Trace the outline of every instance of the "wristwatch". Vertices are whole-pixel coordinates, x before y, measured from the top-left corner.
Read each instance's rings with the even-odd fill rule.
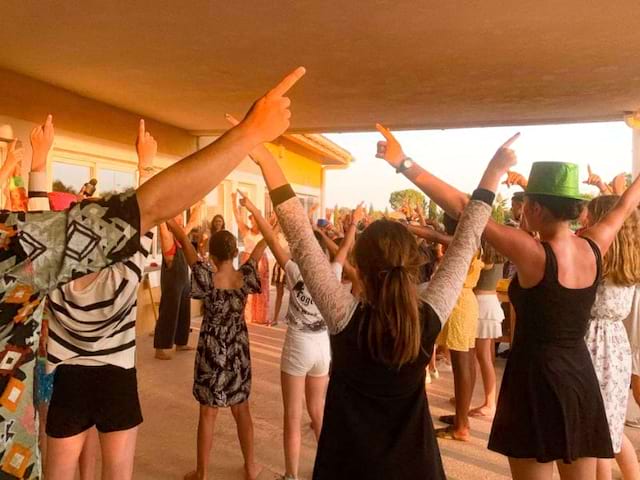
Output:
[[[409,157],[405,157],[401,162],[396,169],[396,173],[401,174],[399,173],[403,173],[414,165],[414,161]]]

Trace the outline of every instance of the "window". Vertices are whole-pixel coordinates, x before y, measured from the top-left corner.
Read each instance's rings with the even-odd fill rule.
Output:
[[[91,169],[88,165],[72,164],[56,161],[52,161],[52,179],[53,183],[52,190],[65,192],[78,193],[84,184],[90,180],[91,176]]]
[[[97,187],[98,195],[103,196],[107,194],[121,193],[136,187],[135,173],[132,171],[126,171],[103,168],[99,168],[97,178],[98,182]]]
[[[311,210],[315,205],[319,205],[319,198],[316,196],[301,194],[297,194],[297,196],[300,200],[306,212],[309,214]],[[317,211],[314,216],[319,215]]]

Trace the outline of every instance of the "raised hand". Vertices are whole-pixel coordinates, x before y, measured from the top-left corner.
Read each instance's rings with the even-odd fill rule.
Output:
[[[138,157],[138,170],[147,172],[153,170],[153,162],[158,150],[157,142],[151,134],[147,131],[146,131],[144,118],[139,121],[139,128],[136,143],[136,149]]]
[[[366,214],[364,206],[364,202],[361,202],[352,213],[352,222],[356,225],[357,225],[365,218]]]
[[[376,157],[386,160],[391,166],[397,169],[401,163],[406,157],[400,144],[389,129],[380,124],[376,124],[376,129],[384,136],[385,140],[377,142],[377,150]]]
[[[507,171],[507,179],[502,183],[509,188],[514,185],[518,185],[524,189],[526,189],[528,182],[526,178],[521,174],[517,172],[513,171]]]
[[[585,184],[598,187],[598,188],[602,194],[612,193],[609,187],[602,179],[599,175],[593,173],[592,169],[590,165],[587,166],[588,172],[588,176],[587,180],[583,182]]]
[[[30,138],[33,152],[31,170],[33,172],[42,172],[46,170],[47,157],[53,143],[54,137],[54,127],[51,113],[49,114],[46,119],[44,124],[35,128],[31,131]]]
[[[511,167],[517,164],[517,158],[515,152],[509,147],[519,138],[520,134],[519,131],[503,144],[496,152],[489,164],[488,169],[492,168],[505,174],[509,171]]]
[[[5,162],[5,167],[7,171],[12,172],[20,166],[24,155],[24,148],[17,148],[18,140],[14,139],[8,146],[7,155]]]
[[[616,176],[613,180],[611,184],[611,188],[613,192],[613,194],[618,195],[622,195],[626,189],[627,185],[627,173],[621,173]]]
[[[479,187],[493,192],[497,191],[501,179],[517,162],[517,158],[515,152],[511,149],[511,145],[519,138],[520,133],[516,133],[498,149],[489,163],[481,180]]]
[[[254,214],[257,210],[257,208],[249,198],[246,193],[242,192],[241,190],[237,190],[237,194],[241,195],[240,196],[240,206],[241,206],[247,209],[250,213]]]
[[[291,114],[290,109],[291,101],[285,95],[298,81],[307,71],[302,67],[299,67],[289,74],[277,85],[264,96],[255,102],[239,126],[245,128],[247,132],[253,139],[256,145],[271,141],[277,138],[284,133],[289,128]]]

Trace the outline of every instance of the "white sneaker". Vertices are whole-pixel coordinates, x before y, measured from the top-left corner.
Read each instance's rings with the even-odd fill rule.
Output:
[[[637,418],[634,418],[626,420],[625,425],[628,427],[633,428],[640,429],[640,417],[635,417]]]
[[[425,383],[427,384],[431,384],[432,382],[431,374],[429,372],[427,368],[426,377]]]

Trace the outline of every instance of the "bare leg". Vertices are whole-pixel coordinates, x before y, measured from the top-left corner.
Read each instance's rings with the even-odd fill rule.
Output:
[[[509,463],[513,480],[551,480],[553,473],[553,463],[539,463],[534,459],[521,459],[509,458]]]
[[[43,466],[45,476],[46,474],[47,447],[47,442],[46,429],[48,409],[48,404],[42,404],[38,407],[39,425],[38,440]]]
[[[560,475],[561,480],[595,480],[596,476],[597,462],[595,458],[581,458],[568,465],[561,462],[556,462]]]
[[[185,480],[206,480],[208,477],[209,459],[213,441],[213,435],[218,408],[200,405],[200,409],[197,438],[197,466],[196,471],[191,472],[184,477]]]
[[[284,442],[285,464],[285,474],[292,477],[297,478],[298,474],[301,443],[301,427],[304,398],[305,384],[305,377],[299,376],[294,376],[281,372],[281,381],[284,410]]]
[[[634,375],[632,375],[631,380],[631,382],[633,397],[637,405],[640,406],[640,376]]]
[[[475,377],[475,355],[474,349],[465,352],[450,350],[454,377],[455,404],[456,408],[454,428],[454,434],[457,440],[468,440],[470,436],[469,411]]]
[[[86,438],[79,460],[79,471],[81,480],[95,480],[96,474],[96,465],[99,447],[100,449],[98,434],[96,428],[94,427],[88,430]]]
[[[89,431],[88,430],[77,435],[71,437],[60,439],[59,438],[47,437],[47,455],[46,464],[47,480],[67,480],[75,478],[79,463],[80,455]]]
[[[317,442],[319,440],[322,427],[326,393],[328,382],[328,376],[322,376],[318,377],[310,376],[306,376],[306,393],[305,395],[308,413],[312,421],[312,425]]]
[[[468,413],[472,417],[493,417],[496,409],[496,377],[494,365],[494,339],[476,339],[476,353],[484,387],[485,399],[484,404],[479,407],[473,409]]]
[[[622,447],[620,453],[616,455],[616,461],[621,471],[624,480],[640,480],[640,468],[635,448],[627,436],[623,434]]]
[[[435,373],[438,371],[437,368],[437,356],[436,352],[438,347],[434,345],[433,354],[430,360],[428,367],[428,371]],[[438,378],[439,375],[434,375],[435,378]]]
[[[129,430],[100,434],[100,441],[102,453],[102,480],[129,480],[133,479],[134,460],[138,428],[136,427]]]
[[[274,315],[271,324],[275,325],[279,322],[279,317],[283,301],[284,291],[284,284],[276,284],[276,298],[275,302]]]
[[[237,424],[237,431],[244,459],[245,477],[248,480],[255,480],[260,472],[255,462],[254,443],[254,435],[253,424],[250,412],[248,400],[242,403],[231,407],[231,411]]]
[[[596,459],[596,480],[612,480],[613,477],[612,472],[612,463],[611,459]]]

